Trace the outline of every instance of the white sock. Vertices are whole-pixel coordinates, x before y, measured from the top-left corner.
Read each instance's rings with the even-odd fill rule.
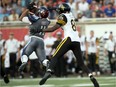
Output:
[[[92,76],[92,73],[89,73],[88,75],[89,77]]]
[[[47,62],[50,60],[46,59],[44,60],[43,60],[42,64],[45,66],[47,66]]]
[[[50,69],[47,70],[48,72],[52,72],[52,70]]]
[[[23,55],[21,58],[21,62],[24,63],[22,62],[27,62],[28,60],[28,59],[27,55]]]

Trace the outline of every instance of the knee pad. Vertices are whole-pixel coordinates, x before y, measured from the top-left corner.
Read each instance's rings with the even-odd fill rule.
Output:
[[[27,62],[28,60],[28,59],[27,55],[22,55],[21,60],[22,64],[23,62]]]
[[[46,59],[45,60],[44,59],[42,63],[43,65],[43,66],[47,67],[48,65],[49,61],[50,60]]]

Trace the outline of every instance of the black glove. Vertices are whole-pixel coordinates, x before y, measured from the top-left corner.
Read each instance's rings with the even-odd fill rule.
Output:
[[[36,4],[34,3],[36,2],[30,2],[32,3],[28,4],[27,9],[31,10],[30,11],[34,9],[35,9]]]

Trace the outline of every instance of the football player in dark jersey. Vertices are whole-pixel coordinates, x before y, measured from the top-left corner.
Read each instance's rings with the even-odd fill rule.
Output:
[[[43,39],[44,33],[42,32],[37,32],[42,29],[46,29],[50,23],[50,22],[47,18],[49,14],[49,10],[48,12],[47,8],[43,7],[41,7],[38,9],[34,3],[31,7],[34,7],[32,8],[27,8],[26,13],[28,13],[27,15],[29,19],[32,24],[30,25],[29,26],[30,35],[30,39],[23,49],[23,50],[21,58],[22,64],[19,68],[19,71],[22,71],[27,63],[29,55],[30,55],[34,50],[36,54],[39,59],[40,63],[41,61],[44,66],[47,66],[48,60],[46,58],[45,54],[44,43]],[[24,18],[22,17],[22,15],[20,19]]]
[[[50,21],[46,18],[49,16],[49,12],[47,8],[43,7],[40,7],[39,10],[34,2],[33,2],[29,4],[27,8],[22,14],[19,19],[20,20],[22,20],[24,16],[27,16],[29,20],[32,23],[29,25],[30,37],[30,38],[28,42],[23,49],[23,51],[21,57],[21,61],[22,63],[18,70],[19,72],[23,71],[23,70],[27,64],[29,56],[30,56],[30,53],[31,55],[34,50],[38,58],[38,62],[39,61],[45,66],[47,66],[49,62],[48,58],[47,60],[46,58],[44,46],[44,42],[43,39],[44,33],[42,32],[38,32],[39,30],[46,29],[50,23]],[[5,83],[8,83],[9,81],[9,79],[7,75],[4,80]]]

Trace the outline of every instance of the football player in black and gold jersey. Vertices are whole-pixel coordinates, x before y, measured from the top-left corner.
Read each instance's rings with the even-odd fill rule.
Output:
[[[78,64],[88,75],[93,83],[95,87],[99,87],[99,85],[97,81],[93,76],[87,67],[86,67],[82,58],[80,46],[80,40],[78,35],[78,31],[76,29],[75,19],[71,12],[70,13],[70,9],[69,5],[68,5],[64,3],[60,5],[59,6],[56,10],[59,14],[60,14],[56,23],[53,27],[47,29],[41,30],[44,32],[51,32],[59,28],[62,28],[64,31],[64,39],[57,47],[55,52],[52,57],[50,64],[48,67],[47,71],[42,79],[39,84],[42,85],[46,82],[47,79],[51,77],[51,74],[54,69],[55,66],[57,61],[57,58],[59,58],[65,54],[68,50],[72,50],[77,60]]]

